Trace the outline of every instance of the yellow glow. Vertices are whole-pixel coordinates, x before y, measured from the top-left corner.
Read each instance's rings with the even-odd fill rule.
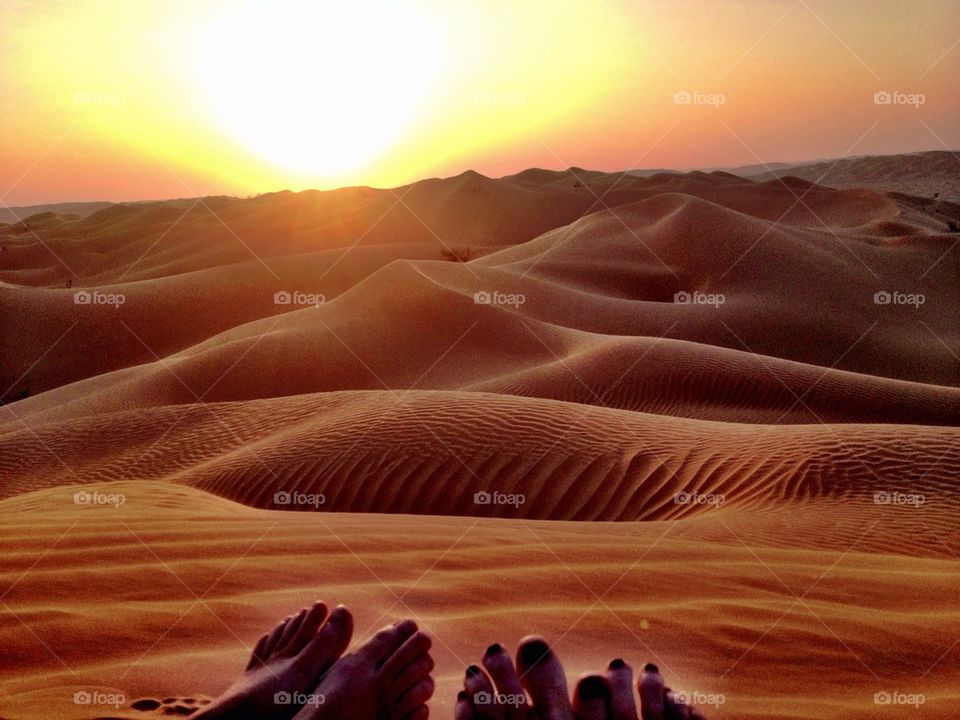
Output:
[[[362,167],[400,139],[419,112],[436,79],[441,58],[435,32],[423,15],[400,3],[369,0],[334,3],[305,0],[282,0],[253,3],[217,14],[198,34],[192,56],[199,84],[217,124],[241,145],[275,166],[314,176],[327,176]]]
[[[920,45],[900,41],[906,31],[896,2],[879,3],[867,22],[857,8],[824,0],[723,3],[713,0],[113,0],[86,0],[82,3],[0,0],[0,195],[14,185],[5,202],[56,199],[132,199],[363,185],[390,187],[425,177],[457,174],[468,167],[495,176],[531,166],[596,168],[717,166],[755,163],[757,155],[773,161],[841,155],[874,120],[881,121],[854,150],[859,154],[941,148],[930,127],[952,147],[957,145],[955,82],[960,22],[953,0],[933,0],[910,33],[926,38]],[[919,111],[874,108],[872,94],[882,88],[924,93],[930,101]],[[723,108],[679,106],[672,101],[678,90],[725,94]]]
[[[488,0],[482,4],[434,0],[245,0],[171,0],[130,5],[117,0],[91,0],[81,8],[64,5],[48,13],[21,13],[16,34],[0,26],[0,38],[16,39],[0,69],[0,88],[22,93],[4,112],[9,133],[27,141],[15,166],[26,167],[64,132],[47,169],[43,163],[30,173],[35,180],[46,170],[59,176],[53,163],[57,153],[67,151],[83,175],[70,176],[78,185],[100,186],[103,157],[122,161],[109,189],[92,191],[98,197],[117,197],[117,186],[133,197],[255,192],[280,188],[333,187],[351,184],[393,186],[425,176],[457,173],[483,155],[511,169],[513,162],[499,156],[518,146],[543,149],[537,140],[600,111],[601,103],[615,91],[638,30],[626,34],[620,17],[606,13],[583,14],[580,0]],[[563,151],[539,162],[552,166],[569,160]]]

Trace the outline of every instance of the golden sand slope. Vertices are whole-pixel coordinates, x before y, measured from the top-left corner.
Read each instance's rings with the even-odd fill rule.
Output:
[[[957,536],[945,536],[936,525],[940,512],[933,502],[919,508],[815,501],[745,514],[723,507],[682,522],[584,523],[398,516],[328,515],[256,511],[169,483],[119,483],[59,488],[2,501],[0,572],[5,610],[0,630],[4,653],[3,718],[147,717],[128,708],[93,708],[72,703],[75,692],[122,693],[127,705],[136,699],[215,695],[244,664],[253,642],[276,618],[317,598],[347,602],[356,611],[358,640],[397,616],[412,616],[434,635],[438,688],[433,717],[448,718],[463,671],[494,640],[513,646],[522,635],[537,630],[552,640],[572,675],[603,667],[614,657],[659,664],[676,689],[724,696],[724,705],[708,709],[711,718],[889,718],[913,716],[913,708],[877,706],[875,693],[923,694],[922,718],[954,718],[960,697],[957,685],[960,575],[955,555]],[[124,495],[123,506],[73,504],[77,491]]]

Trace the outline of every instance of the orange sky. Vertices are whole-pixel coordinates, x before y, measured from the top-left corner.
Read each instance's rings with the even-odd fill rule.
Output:
[[[31,2],[0,0],[0,204],[7,206],[85,199],[129,200],[364,184],[387,186],[471,168],[495,177],[532,166],[561,168],[573,165],[598,169],[711,167],[929,149],[960,148],[960,11],[955,0],[486,0],[477,3],[460,0],[247,0]],[[874,102],[877,92],[891,92],[887,105]]]

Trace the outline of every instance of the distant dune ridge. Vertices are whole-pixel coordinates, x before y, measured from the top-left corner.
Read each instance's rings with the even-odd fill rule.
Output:
[[[745,173],[738,170],[731,171],[758,180],[767,180],[777,177],[791,176],[838,188],[866,188],[884,192],[897,192],[929,198],[936,196],[942,200],[960,201],[960,159],[954,150],[920,152],[902,155],[855,157],[821,161],[813,163],[773,164],[769,167],[751,166]]]
[[[707,717],[756,718],[878,717],[877,692],[922,692],[924,717],[952,717],[960,688],[957,651],[960,532],[960,242],[955,158],[924,154],[839,161],[821,180],[816,165],[758,181],[726,172],[628,174],[534,169],[496,180],[471,172],[388,190],[366,188],[107,206],[84,215],[48,209],[0,228],[0,493],[5,551],[0,553],[3,602],[27,623],[5,618],[0,639],[9,650],[11,697],[0,702],[4,717],[44,717],[41,708],[85,686],[119,686],[128,695],[215,694],[266,622],[318,597],[356,606],[365,624],[410,611],[439,636],[437,717],[448,716],[464,659],[473,663],[490,641],[512,642],[534,630],[566,638],[558,648],[578,672],[626,653],[634,664],[657,659],[688,689],[728,695]],[[61,717],[95,718],[91,708],[65,703]],[[92,572],[109,578],[110,598],[89,589]],[[109,716],[142,717],[125,705]]]

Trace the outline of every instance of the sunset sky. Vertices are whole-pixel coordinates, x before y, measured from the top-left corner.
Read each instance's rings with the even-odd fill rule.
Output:
[[[456,174],[469,167],[495,177],[533,166],[603,169],[712,167],[960,147],[960,11],[955,0],[589,0],[392,0],[227,2],[211,0],[45,2],[0,1],[0,204],[7,206],[78,200],[129,200],[359,185],[392,186],[424,177]],[[875,104],[876,92],[898,93],[890,104]]]

